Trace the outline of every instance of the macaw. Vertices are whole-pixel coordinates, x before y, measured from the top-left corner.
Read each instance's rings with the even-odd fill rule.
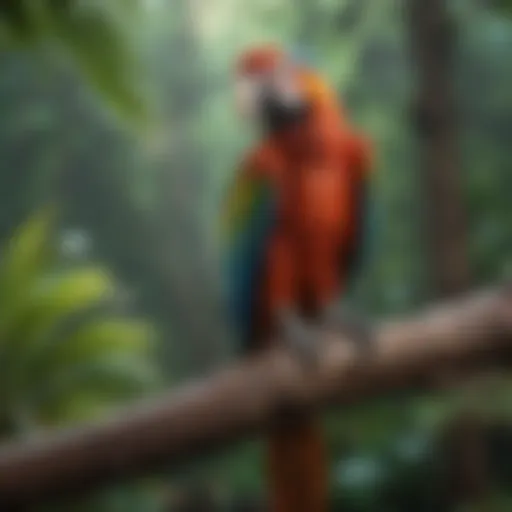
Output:
[[[227,193],[223,214],[226,241],[226,280],[231,311],[245,351],[262,350],[274,339],[281,339],[309,361],[315,360],[317,334],[311,324],[346,328],[355,340],[367,346],[370,338],[366,323],[350,322],[345,314],[334,306],[346,288],[360,259],[367,217],[367,200],[371,158],[369,142],[351,127],[335,93],[319,73],[287,52],[273,45],[262,45],[242,53],[235,66],[235,100],[241,115],[251,121],[261,131],[261,142],[246,154]],[[268,455],[272,512],[321,512],[327,510],[327,463],[322,433],[316,419],[310,415],[297,421],[292,428],[277,428],[270,435]]]

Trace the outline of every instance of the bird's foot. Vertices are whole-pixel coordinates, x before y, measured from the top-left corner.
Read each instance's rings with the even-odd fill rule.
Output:
[[[365,355],[371,352],[374,344],[374,331],[372,323],[365,315],[352,310],[345,305],[331,305],[323,311],[322,320],[322,324],[327,330],[335,332],[340,332],[349,340],[354,343],[359,354]]]
[[[318,364],[319,355],[317,342],[319,338],[317,329],[301,318],[293,310],[282,310],[278,317],[278,321],[280,333],[284,345],[296,355],[304,366],[310,369],[315,368]]]

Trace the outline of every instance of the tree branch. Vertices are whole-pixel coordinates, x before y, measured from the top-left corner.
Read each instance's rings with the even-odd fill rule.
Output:
[[[506,363],[512,352],[512,294],[503,288],[487,291],[450,303],[443,304],[414,318],[384,324],[377,330],[374,353],[365,359],[356,353],[352,345],[335,336],[323,340],[318,370],[305,371],[293,356],[282,349],[276,349],[227,369],[223,373],[164,396],[153,403],[123,413],[107,422],[69,431],[53,433],[36,439],[9,444],[0,450],[0,499],[3,503],[24,505],[63,496],[164,467],[170,467],[223,446],[264,431],[275,422],[285,419],[292,413],[333,404],[346,404],[394,390],[436,387],[443,368],[469,372],[491,365]]]

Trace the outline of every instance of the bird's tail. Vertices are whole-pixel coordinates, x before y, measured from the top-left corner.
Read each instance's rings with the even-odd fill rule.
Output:
[[[302,418],[292,425],[277,427],[270,435],[268,450],[269,464],[270,496],[271,502],[270,512],[326,512],[328,508],[327,498],[328,494],[328,467],[323,433],[320,423],[316,417]]]

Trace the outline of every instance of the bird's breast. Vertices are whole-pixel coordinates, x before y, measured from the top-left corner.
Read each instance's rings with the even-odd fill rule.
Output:
[[[287,222],[303,232],[311,231],[318,232],[331,232],[339,233],[348,214],[349,196],[349,187],[343,171],[338,165],[330,164],[318,164],[295,169],[281,187],[284,207],[282,213]]]

